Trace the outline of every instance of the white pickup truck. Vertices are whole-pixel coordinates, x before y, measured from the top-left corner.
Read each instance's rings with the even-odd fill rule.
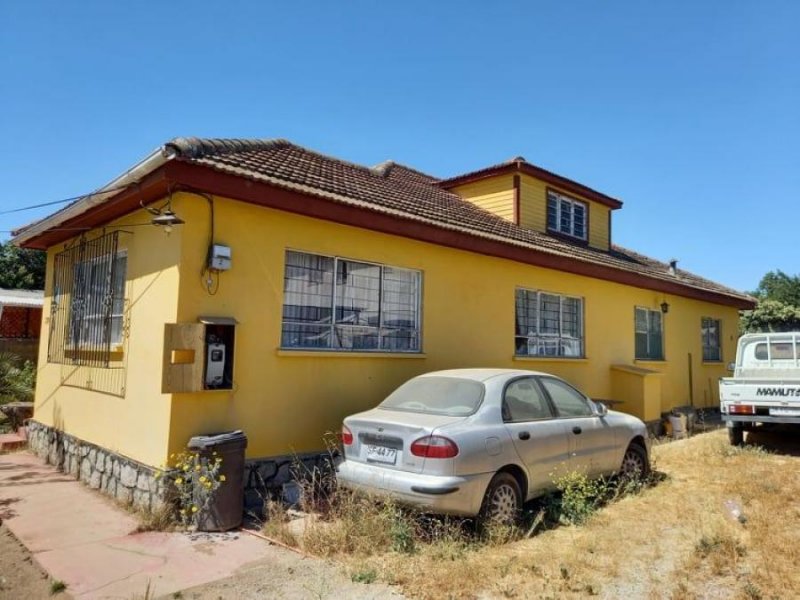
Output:
[[[751,430],[759,424],[770,423],[786,423],[800,425],[800,332],[778,333],[746,334],[739,339],[733,377],[721,378],[719,388],[722,419],[726,422],[730,443],[734,445],[742,445],[745,431]]]

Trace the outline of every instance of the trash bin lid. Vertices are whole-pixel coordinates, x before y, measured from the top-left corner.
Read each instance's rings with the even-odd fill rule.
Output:
[[[246,436],[242,430],[234,430],[234,431],[194,436],[190,439],[187,445],[189,448],[202,449],[211,448],[232,442],[239,442],[247,440]]]

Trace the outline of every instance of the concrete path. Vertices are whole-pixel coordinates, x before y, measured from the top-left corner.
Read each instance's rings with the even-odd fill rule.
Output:
[[[68,593],[76,598],[143,598],[149,583],[151,596],[167,594],[231,576],[239,569],[255,561],[267,559],[278,550],[261,540],[243,533],[189,535],[184,533],[133,533],[138,525],[136,519],[111,501],[51,467],[29,452],[0,455],[0,516],[12,532],[32,553],[43,569],[55,579],[66,583]]]

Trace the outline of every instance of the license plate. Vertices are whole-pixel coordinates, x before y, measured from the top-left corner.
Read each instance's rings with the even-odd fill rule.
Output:
[[[779,416],[800,416],[800,408],[770,408],[770,415]]]
[[[395,464],[397,457],[397,450],[393,448],[383,447],[385,446],[365,445],[365,453],[367,461],[374,462],[378,462],[388,464]]]

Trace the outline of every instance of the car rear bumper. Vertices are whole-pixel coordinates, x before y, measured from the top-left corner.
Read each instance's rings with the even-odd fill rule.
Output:
[[[776,416],[754,415],[726,415],[722,414],[722,420],[728,424],[736,422],[759,423],[771,423],[794,424],[800,424],[800,417],[796,416]]]
[[[486,490],[494,473],[489,473],[467,476],[438,476],[390,470],[384,467],[348,460],[344,460],[337,468],[337,480],[345,487],[369,493],[389,496],[401,503],[411,505],[425,511],[462,516],[474,516],[478,514]]]

